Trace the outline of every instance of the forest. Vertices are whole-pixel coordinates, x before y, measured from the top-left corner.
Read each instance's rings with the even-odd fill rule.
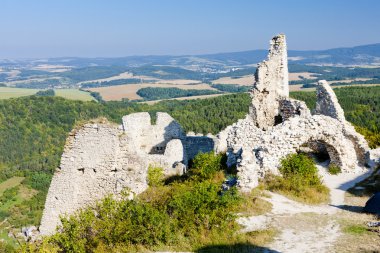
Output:
[[[145,100],[147,101],[152,100],[171,99],[169,98],[186,97],[204,95],[218,94],[220,92],[212,90],[204,90],[188,89],[170,88],[152,87],[148,87],[146,88],[138,89],[137,94]]]
[[[88,82],[85,83],[81,85],[82,88],[86,88],[103,87],[117,85],[133,84],[140,83],[142,82],[142,80],[137,78],[128,78],[126,79],[119,79],[107,81]],[[143,82],[146,83],[151,83],[154,81],[152,80],[146,80],[146,78]]]

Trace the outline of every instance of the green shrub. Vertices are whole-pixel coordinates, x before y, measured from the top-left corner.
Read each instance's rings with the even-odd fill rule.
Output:
[[[340,173],[341,173],[341,168],[335,164],[330,164],[328,167],[328,172],[332,175],[336,175]]]
[[[310,186],[321,185],[321,181],[318,175],[318,170],[313,160],[306,155],[301,153],[302,154],[293,154],[289,155],[281,161],[281,166],[279,170],[284,178],[285,179],[290,181],[295,189],[301,189],[306,186]]]
[[[48,89],[46,90],[42,90],[37,92],[36,95],[37,96],[55,96],[55,91],[52,89]]]
[[[25,185],[29,185],[34,189],[41,191],[47,191],[49,188],[52,176],[52,175],[45,172],[32,172],[27,175],[28,176],[25,181]]]
[[[7,202],[11,201],[15,201],[19,191],[19,187],[17,186],[5,190],[0,198],[0,202],[1,204],[5,204]]]
[[[216,155],[211,152],[209,153],[201,153],[196,156],[193,160],[192,164],[192,168],[189,170],[190,176],[194,178],[198,178],[200,180],[204,180],[212,178],[218,171],[222,171],[225,167],[222,162],[223,160],[223,155],[221,154]]]
[[[164,175],[163,168],[157,167],[149,166],[148,171],[148,185],[154,187],[160,186],[164,184]]]
[[[10,244],[4,241],[0,241],[0,252],[5,253],[11,253],[16,252],[16,249]]]
[[[66,252],[93,252],[100,244],[113,245],[121,244],[128,245],[141,245],[150,246],[161,243],[170,243],[172,240],[172,230],[170,218],[167,214],[153,207],[148,203],[144,203],[137,200],[131,200],[125,199],[118,201],[111,197],[107,197],[93,209],[87,209],[78,213],[77,215],[62,219],[62,232],[51,237],[50,242]]]
[[[269,190],[277,191],[302,202],[311,203],[319,203],[327,201],[329,196],[329,191],[327,187],[323,185],[318,173],[318,169],[315,165],[313,160],[304,154],[290,154],[281,161],[281,166],[278,170],[281,172],[282,176],[267,175],[264,182]]]

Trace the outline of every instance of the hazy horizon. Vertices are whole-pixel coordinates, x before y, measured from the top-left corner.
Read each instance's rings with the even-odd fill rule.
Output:
[[[281,32],[287,34],[289,50],[318,50],[374,44],[380,42],[380,34],[373,30],[380,24],[380,16],[376,14],[380,3],[368,0],[358,1],[327,0],[317,1],[306,0],[274,1],[260,1],[238,0],[233,2],[225,0],[217,1],[186,0],[182,1],[168,0],[155,1],[151,0],[103,1],[99,0],[67,1],[50,1],[4,0],[0,7],[0,21],[3,25],[0,43],[0,59],[18,59],[72,57],[100,58],[153,55],[194,55],[244,51],[268,48],[268,42],[272,36]]]

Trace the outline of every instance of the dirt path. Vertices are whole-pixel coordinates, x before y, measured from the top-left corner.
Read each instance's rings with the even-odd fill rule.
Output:
[[[270,244],[265,246],[268,248],[265,252],[314,252],[320,253],[327,252],[333,252],[332,248],[336,240],[341,234],[341,230],[337,220],[337,213],[341,211],[340,207],[345,204],[345,191],[354,185],[368,175],[368,171],[360,170],[355,173],[342,173],[338,175],[331,175],[326,172],[326,168],[322,166],[318,166],[320,174],[326,186],[330,188],[330,203],[328,204],[315,206],[298,203],[283,196],[275,193],[269,193],[271,198],[264,198],[273,205],[271,212],[264,215],[239,218],[238,222],[244,226],[243,232],[247,232],[264,229],[269,227],[273,227],[277,229],[279,233]]]

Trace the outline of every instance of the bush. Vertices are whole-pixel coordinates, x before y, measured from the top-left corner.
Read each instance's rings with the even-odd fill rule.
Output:
[[[17,186],[5,190],[0,198],[0,203],[3,205],[8,202],[11,201],[15,201],[19,191],[19,187]]]
[[[212,178],[218,171],[221,171],[226,168],[222,162],[223,160],[223,155],[220,154],[216,155],[211,152],[209,153],[201,153],[196,156],[193,160],[192,163],[192,167],[189,171],[190,175],[194,179],[204,180]]]
[[[36,95],[37,96],[55,96],[55,91],[52,89],[48,89],[46,90],[42,90],[37,92]]]
[[[329,196],[329,191],[327,187],[323,185],[321,180],[318,174],[318,170],[313,161],[313,160],[304,154],[290,154],[281,161],[281,166],[279,170],[283,176],[268,175],[264,181],[268,190],[277,191],[297,200],[308,203],[319,203],[327,201]]]
[[[340,173],[341,173],[341,168],[335,164],[330,164],[328,167],[328,172],[332,175],[336,175]]]
[[[154,187],[160,186],[164,184],[164,173],[162,168],[158,167],[149,166],[148,171],[148,185]]]

